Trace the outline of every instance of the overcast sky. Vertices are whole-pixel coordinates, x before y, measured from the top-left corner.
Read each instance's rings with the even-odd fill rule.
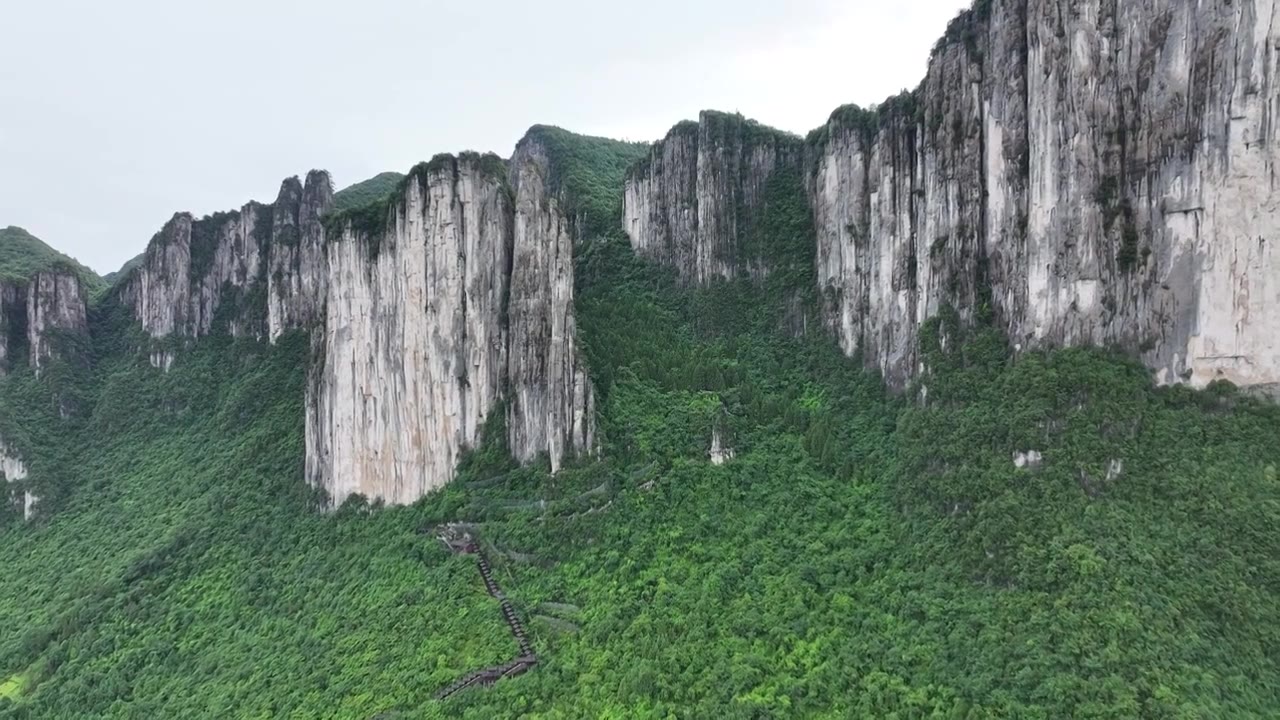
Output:
[[[921,80],[930,46],[965,2],[958,0],[710,0],[645,0],[623,4],[594,0],[360,0],[176,2],[172,0],[2,1],[0,24],[0,226],[19,225],[104,274],[138,253],[175,210],[203,214],[238,207],[251,198],[272,202],[282,178],[318,167],[330,170],[338,189],[388,169],[404,170],[436,153],[474,149],[508,155],[529,125],[545,122],[583,133],[638,140],[657,140],[673,124],[705,108],[734,111],[800,135],[823,123],[832,109],[847,102],[873,104]]]

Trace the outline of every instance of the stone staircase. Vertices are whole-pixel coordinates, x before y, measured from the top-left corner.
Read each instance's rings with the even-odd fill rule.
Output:
[[[529,640],[525,629],[514,608],[492,576],[492,568],[485,553],[473,542],[460,545],[446,541],[446,545],[455,552],[475,555],[478,569],[489,594],[499,601],[503,617],[519,645],[520,655],[505,664],[488,667],[469,673],[435,694],[438,700],[444,700],[457,693],[477,685],[491,685],[501,679],[517,676],[526,672],[538,663],[537,655]]]

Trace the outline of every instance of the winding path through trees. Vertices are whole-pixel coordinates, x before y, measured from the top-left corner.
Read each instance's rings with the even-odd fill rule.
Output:
[[[452,539],[450,529],[446,528],[445,533],[439,537],[454,553],[475,555],[479,572],[490,595],[499,601],[504,618],[519,645],[520,654],[509,662],[475,671],[464,676],[435,694],[437,699],[444,700],[461,691],[476,685],[491,685],[502,678],[513,677],[525,673],[538,663],[538,658],[527,636],[526,630],[515,612],[514,608],[493,577],[491,566],[485,554],[467,534],[462,541]]]

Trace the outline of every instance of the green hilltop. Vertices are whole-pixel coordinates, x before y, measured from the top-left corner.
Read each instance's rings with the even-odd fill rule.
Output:
[[[405,176],[400,172],[388,171],[349,186],[335,193],[331,212],[336,213],[361,207],[383,199],[392,193],[397,188]]]
[[[67,269],[79,276],[91,293],[104,287],[103,279],[94,272],[74,259],[54,249],[22,228],[15,226],[0,228],[0,280],[26,281],[38,272],[54,269]]]

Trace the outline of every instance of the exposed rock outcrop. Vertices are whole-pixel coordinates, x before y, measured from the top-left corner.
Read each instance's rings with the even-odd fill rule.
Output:
[[[326,316],[317,336],[307,410],[307,478],[337,505],[354,493],[395,504],[410,503],[451,480],[461,452],[478,444],[486,419],[506,401],[507,441],[516,459],[528,462],[546,452],[554,472],[571,455],[590,451],[594,445],[594,401],[591,384],[578,355],[573,307],[573,225],[550,186],[547,152],[535,139],[524,140],[509,165],[493,155],[441,156],[413,170],[381,219],[355,211],[335,218],[329,230]]]
[[[268,334],[273,343],[285,331],[300,327],[307,327],[323,316],[328,272],[324,249],[325,233],[322,218],[333,204],[333,189],[326,172],[312,170],[307,176],[305,186],[300,186],[295,178],[286,181],[273,208],[272,239],[269,264]]]
[[[329,244],[327,306],[307,403],[307,478],[327,491],[336,506],[355,493],[394,504],[410,503],[451,479],[461,451],[477,444],[487,416],[500,398],[506,368],[505,315],[512,230],[512,210],[501,160],[490,156],[441,157],[415,169],[386,215],[384,227],[363,227],[349,219],[340,221]]]
[[[29,348],[29,361],[37,376],[50,361],[61,359],[74,359],[65,356],[69,352],[75,352],[64,344],[71,336],[88,337],[88,331],[86,294],[81,280],[74,273],[55,271],[43,271],[34,276],[28,289],[27,328]]]
[[[545,147],[529,137],[519,144],[511,163],[511,179],[515,194],[514,236],[508,316],[510,321],[507,425],[509,445],[515,458],[526,462],[544,452],[548,454],[553,472],[558,470],[566,456],[589,452],[594,446],[594,392],[578,352],[573,300],[574,294],[573,253],[575,233],[570,220],[561,209],[562,200],[550,186],[550,165]]]
[[[769,272],[768,251],[758,240],[756,226],[765,207],[770,182],[780,173],[796,173],[802,161],[803,145],[800,139],[733,115],[704,111],[697,122],[682,122],[653,147],[648,158],[629,172],[625,183],[623,225],[637,254],[675,269],[682,284],[704,284],[716,278],[761,277]]]
[[[15,358],[15,352],[25,351],[25,361],[38,377],[51,360],[72,358],[67,355],[75,350],[69,345],[77,337],[87,337],[87,293],[80,278],[71,269],[55,269],[39,271],[26,281],[0,281],[0,375],[6,374],[16,362],[21,362],[21,355]]]
[[[15,484],[23,484],[28,476],[28,471],[25,463],[16,453],[5,444],[4,440],[0,437],[0,481],[6,485]],[[28,488],[22,488],[15,493],[7,487],[3,487],[6,494],[15,505],[20,505],[24,520],[29,520],[33,517],[39,498]]]
[[[196,219],[188,213],[177,213],[150,242],[141,266],[134,269],[119,293],[151,338],[196,338],[213,332],[217,321],[225,322],[227,331],[236,336],[276,338],[285,330],[306,325],[322,305],[324,282],[317,282],[323,262],[321,218],[333,199],[328,173],[311,171],[305,188],[296,177],[285,180],[274,205],[250,202],[239,210]],[[152,364],[166,368],[173,358],[170,349],[153,352]]]
[[[1273,248],[1280,215],[1276,175],[1277,50],[1280,7],[1272,0],[1209,5],[1182,0],[1117,3],[1098,0],[982,0],[953,23],[931,58],[927,77],[915,92],[886,102],[875,114],[844,108],[810,138],[809,189],[817,231],[817,272],[827,321],[847,353],[859,352],[898,386],[921,370],[915,335],[921,324],[950,304],[968,321],[987,308],[1019,349],[1078,344],[1116,345],[1140,355],[1163,382],[1229,380],[1244,386],[1280,383],[1280,257]]]

